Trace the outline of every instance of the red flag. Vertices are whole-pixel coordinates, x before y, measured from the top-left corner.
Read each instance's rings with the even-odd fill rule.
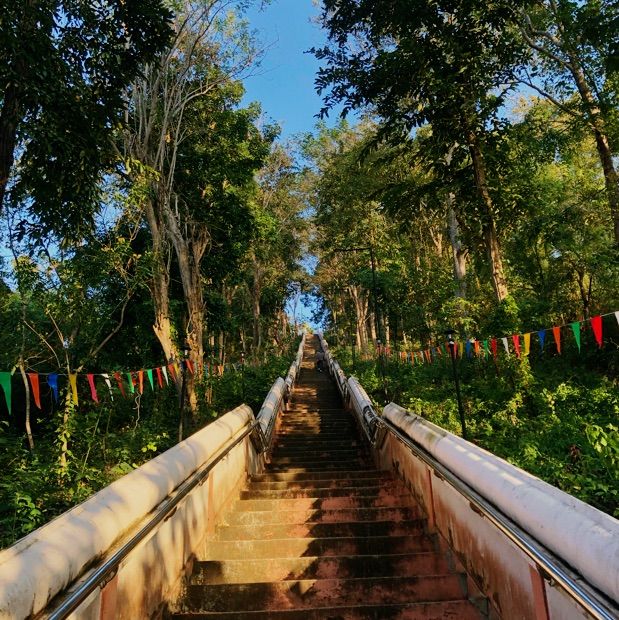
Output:
[[[163,388],[163,380],[160,366],[155,368],[156,371],[158,384],[160,388]]]
[[[38,408],[41,409],[40,394],[39,377],[37,373],[27,373],[28,378],[30,382],[31,387],[35,403]]]
[[[126,395],[123,384],[122,379],[119,372],[114,372],[114,377],[116,378],[118,385],[120,391],[124,398]]]
[[[92,374],[87,374],[88,384],[89,382],[91,392],[91,396],[94,402],[99,403],[98,396],[96,390],[94,379],[94,375]]]
[[[553,327],[552,329],[555,342],[557,350],[558,353],[561,354],[561,328],[559,327]]]
[[[187,359],[186,362],[187,367],[192,374],[194,374],[194,370],[193,363],[190,361],[192,360]]]
[[[175,367],[173,363],[169,363],[171,364],[168,364],[168,368],[172,377],[173,380],[176,381],[176,374]]]
[[[513,334],[512,339],[517,357],[520,358],[521,353],[520,346],[520,339],[519,335],[514,335]]]
[[[141,394],[143,393],[144,381],[144,371],[139,369],[138,373],[139,393]]]
[[[595,338],[599,348],[602,348],[603,344],[603,338],[602,315],[596,316],[591,318],[591,323]]]
[[[497,350],[498,346],[496,338],[492,338],[490,343],[494,359],[495,358],[496,360],[497,356]]]

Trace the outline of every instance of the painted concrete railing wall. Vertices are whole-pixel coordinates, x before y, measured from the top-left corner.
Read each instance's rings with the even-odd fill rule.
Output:
[[[179,486],[211,459],[241,436],[255,420],[250,407],[242,405],[157,457],[113,483],[84,502],[28,535],[6,550],[0,552],[0,620],[28,618],[46,609],[54,597],[77,585],[107,556],[133,536],[149,519],[158,506]],[[264,467],[264,456],[246,435],[211,471],[205,481],[183,499],[174,512],[136,546],[122,562],[112,580],[95,591],[73,614],[72,618],[101,619],[126,618],[131,620],[153,616],[179,594],[184,575],[191,570],[192,559],[213,532],[221,514],[237,496],[248,475],[262,471]],[[262,429],[268,429],[281,409],[285,381],[279,378],[272,387],[257,418]],[[293,388],[301,364],[296,358],[291,367]]]
[[[608,599],[603,603],[612,605],[619,600],[619,522],[611,517],[468,442],[391,403],[384,408],[382,417],[501,512],[506,518],[519,526],[537,546],[543,548],[596,597],[600,591]],[[490,601],[491,612],[504,618],[577,619],[591,617],[565,590],[550,581],[530,557],[472,505],[464,496],[392,433],[381,433],[373,448],[374,459],[381,468],[396,470],[427,515],[430,526],[447,544]],[[374,411],[368,396],[355,378],[350,376],[344,384],[340,367],[330,354],[323,338],[323,348],[342,395],[362,426]]]

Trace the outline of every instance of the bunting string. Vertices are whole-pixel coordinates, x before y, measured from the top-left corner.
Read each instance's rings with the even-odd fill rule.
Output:
[[[27,376],[34,402],[38,409],[42,411],[41,398],[42,378],[50,390],[53,401],[56,405],[60,401],[59,378],[67,379],[67,387],[74,405],[79,406],[78,390],[82,382],[81,377],[85,377],[91,400],[99,405],[100,399],[96,384],[97,378],[102,378],[110,395],[110,400],[114,400],[111,376],[115,380],[119,392],[125,399],[136,394],[144,394],[145,376],[152,392],[155,392],[155,376],[157,385],[160,390],[170,385],[170,377],[175,383],[185,372],[195,375],[197,369],[190,360],[182,360],[153,368],[130,371],[117,371],[102,373],[65,373],[51,372],[47,373],[33,372],[27,372]],[[241,368],[242,364],[203,363],[198,365],[199,373],[205,377],[222,377],[226,372],[233,371],[237,372]],[[8,412],[11,413],[12,405],[12,383],[13,372],[0,372],[0,391],[3,395]]]
[[[544,353],[547,340],[547,333],[551,333],[555,351],[557,355],[562,355],[562,339],[567,328],[572,335],[579,353],[581,353],[583,324],[590,323],[592,334],[599,350],[604,347],[604,318],[613,316],[619,326],[619,311],[597,315],[588,320],[576,321],[567,324],[525,333],[508,336],[479,339],[471,337],[454,343],[455,356],[462,359],[485,358],[491,357],[496,361],[498,357],[500,343],[506,357],[510,357],[513,352],[519,360],[531,354],[531,340],[533,335],[537,336],[540,354]],[[448,343],[442,343],[438,346],[431,345],[425,349],[395,352],[392,356],[389,346],[380,345],[378,351],[379,355],[385,355],[401,362],[410,364],[423,363],[432,363],[441,356],[446,356]]]

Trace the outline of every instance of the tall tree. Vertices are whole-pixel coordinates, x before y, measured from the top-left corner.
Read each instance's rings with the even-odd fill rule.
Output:
[[[123,116],[125,88],[168,42],[170,13],[162,0],[146,1],[103,0],[97,3],[69,2],[58,0],[18,0],[5,4],[0,22],[0,46],[2,58],[0,65],[0,210],[9,186],[14,201],[25,200],[43,227],[31,226],[28,216],[21,221],[21,227],[35,237],[43,230],[79,237],[92,222],[92,216],[98,205],[101,175],[115,160],[110,137]]]
[[[457,144],[465,145],[471,165],[478,196],[478,208],[473,216],[479,219],[496,298],[501,301],[508,295],[508,289],[496,220],[496,212],[487,171],[487,152],[491,147],[494,133],[500,130],[501,124],[498,114],[507,92],[500,86],[510,80],[520,48],[506,27],[513,12],[509,4],[502,2],[491,3],[469,0],[460,3],[399,0],[395,2],[364,0],[326,0],[322,16],[323,25],[327,28],[332,45],[313,52],[327,64],[320,69],[317,80],[319,92],[326,92],[324,114],[337,102],[344,103],[344,112],[368,106],[384,119],[383,134],[396,135],[399,141],[417,127],[431,122],[433,133],[446,154]]]
[[[612,146],[611,129],[619,102],[618,84],[613,61],[619,42],[619,19],[616,1],[589,1],[576,3],[564,0],[538,0],[518,14],[520,31],[524,41],[532,52],[531,61],[522,67],[520,81],[544,96],[572,118],[585,124],[593,134],[604,177],[614,234],[615,243],[619,246],[619,177],[614,159],[616,152]]]

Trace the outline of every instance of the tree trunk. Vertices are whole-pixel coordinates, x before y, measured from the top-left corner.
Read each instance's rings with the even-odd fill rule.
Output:
[[[496,297],[499,302],[503,301],[509,294],[502,261],[502,256],[495,223],[493,204],[486,178],[485,164],[477,136],[473,130],[467,130],[467,141],[473,165],[476,186],[481,200],[482,212],[482,226],[483,238],[491,271],[492,284]]]
[[[454,266],[454,276],[457,284],[456,297],[465,299],[467,294],[466,271],[466,262],[467,252],[462,246],[459,236],[459,229],[454,206],[455,196],[450,192],[447,197],[449,224],[449,234]]]
[[[368,311],[368,300],[361,297],[359,287],[353,286],[349,286],[348,288],[355,307],[356,325],[356,332],[357,346],[360,351],[366,348],[368,343],[368,337],[366,324]]]
[[[179,358],[179,352],[172,336],[172,325],[169,300],[169,271],[166,264],[167,245],[162,233],[155,211],[155,206],[152,202],[148,201],[145,206],[147,220],[151,231],[153,254],[153,269],[151,285],[155,316],[153,326],[154,332],[162,347],[167,362]]]
[[[581,65],[575,55],[570,54],[570,68],[580,96],[586,107],[591,125],[593,129],[596,145],[603,171],[613,225],[614,240],[616,245],[619,245],[619,176],[616,171],[606,129],[606,125],[600,108],[588,84]]]

